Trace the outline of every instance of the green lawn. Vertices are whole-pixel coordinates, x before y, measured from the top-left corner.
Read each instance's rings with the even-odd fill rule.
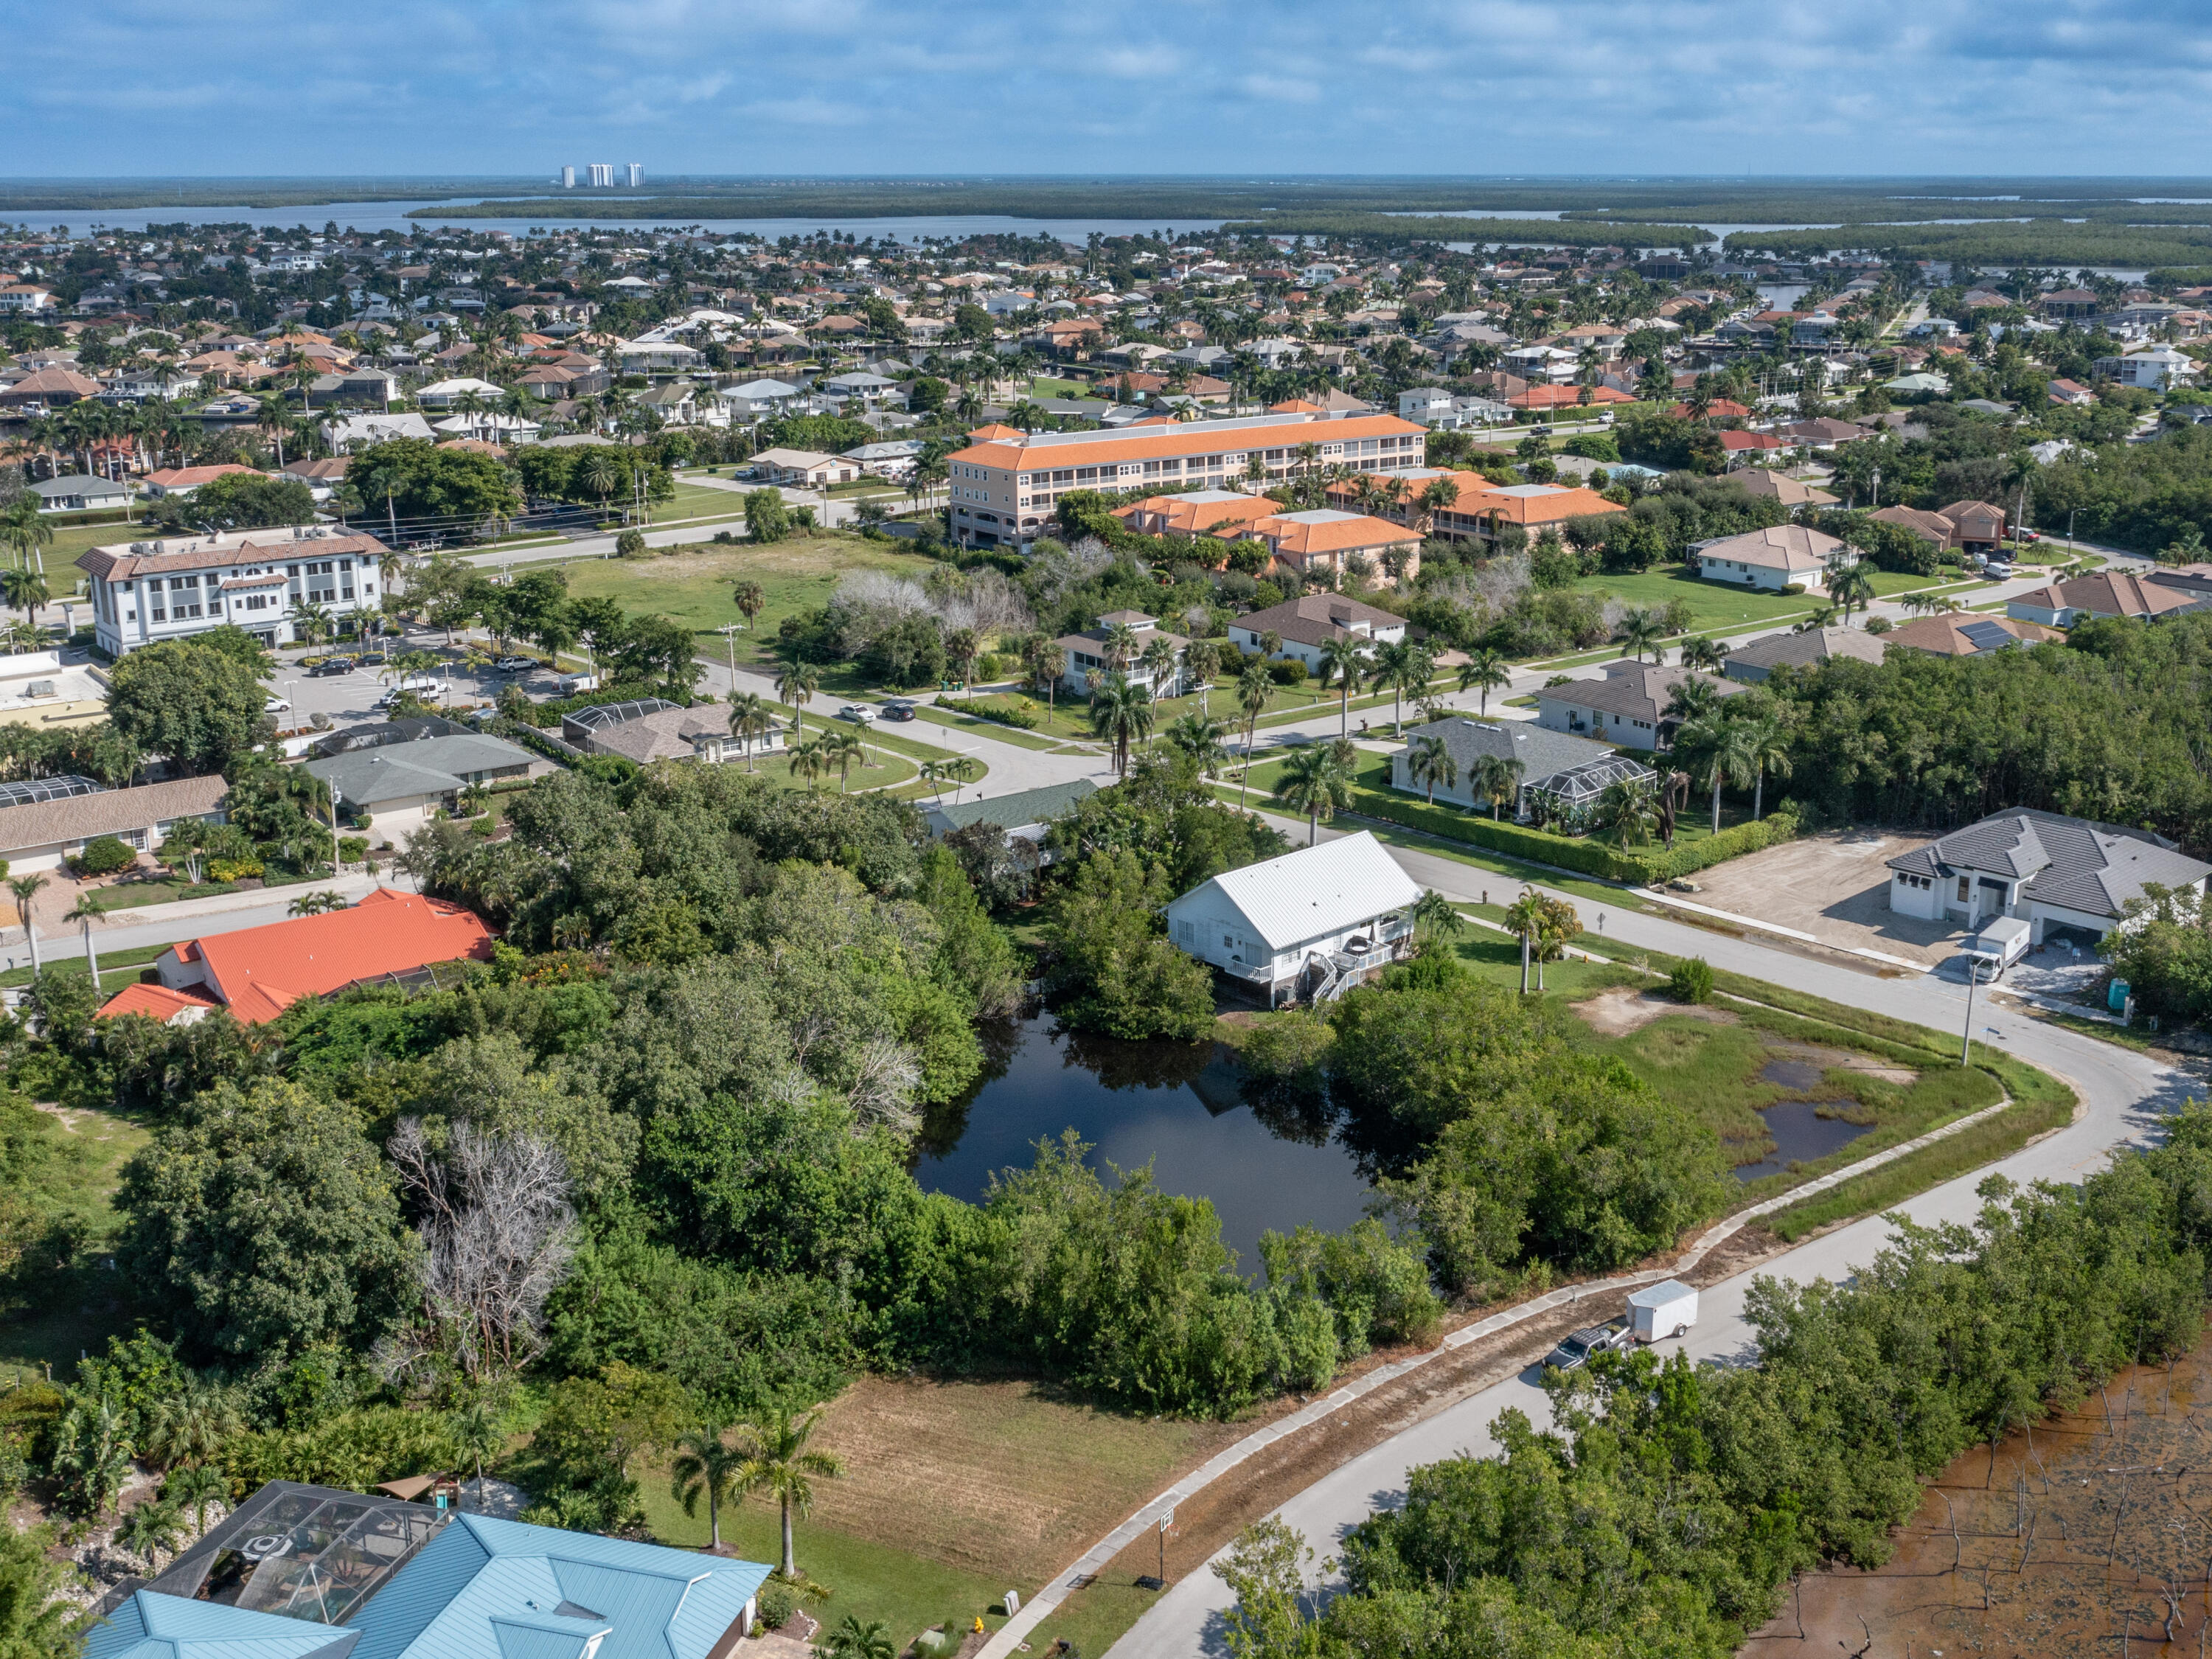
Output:
[[[761,583],[767,602],[752,630],[736,635],[737,657],[745,664],[763,661],[783,618],[827,604],[840,577],[851,571],[876,568],[921,579],[933,565],[927,558],[893,552],[855,535],[824,532],[759,547],[702,543],[654,551],[658,557],[580,562],[566,567],[572,596],[613,598],[628,610],[665,615],[703,634],[700,649],[716,661],[724,659],[726,649],[714,629],[744,621],[732,598],[735,583],[747,579]]]
[[[137,970],[154,963],[170,946],[163,945],[112,952],[100,948],[96,934],[94,943],[99,958],[103,988],[112,994],[137,977]],[[51,970],[61,975],[82,977],[88,971],[82,956],[56,960],[51,947],[60,941],[49,941],[46,959]],[[0,973],[0,987],[15,988],[30,985],[33,975],[28,966]]]
[[[928,704],[918,704],[915,710],[918,720],[936,726],[973,732],[1018,747],[1045,751],[1056,750],[1060,745],[1054,738],[1014,726],[941,709]]]
[[[113,1237],[118,1220],[110,1202],[121,1165],[149,1139],[147,1127],[127,1118],[71,1100],[65,1112],[39,1112],[34,1127],[36,1207],[79,1233],[84,1258],[95,1261]],[[108,1336],[127,1328],[120,1304],[107,1295],[98,1268],[73,1273],[46,1304],[0,1319],[0,1383],[43,1375],[50,1364],[57,1381],[71,1381],[80,1351],[99,1352]],[[30,1099],[58,1091],[68,1097],[78,1091],[52,1086],[52,1081],[20,1063],[12,1081]]]
[[[795,1523],[795,1562],[803,1574],[831,1589],[828,1601],[802,1605],[828,1630],[835,1629],[848,1613],[864,1623],[881,1620],[900,1650],[926,1628],[948,1619],[984,1614],[988,1628],[996,1629],[1005,1620],[988,1613],[1008,1586],[988,1578],[802,1519]],[[703,1547],[708,1540],[708,1522],[703,1502],[693,1517],[672,1496],[664,1470],[645,1469],[640,1484],[647,1526],[657,1540],[677,1547]],[[755,1498],[721,1511],[723,1540],[749,1559],[775,1565],[780,1559],[779,1516],[773,1504]]]
[[[678,480],[674,485],[674,495],[668,501],[652,504],[654,521],[665,522],[706,516],[741,516],[744,509],[744,495],[726,489]]]

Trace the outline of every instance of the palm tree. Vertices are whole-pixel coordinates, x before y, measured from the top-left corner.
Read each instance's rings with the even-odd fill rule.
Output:
[[[1719,701],[1717,690],[1711,679],[1692,674],[1685,676],[1674,684],[1662,709],[1662,726],[1669,721],[1679,727],[1711,714]]]
[[[1433,889],[1425,889],[1413,908],[1411,917],[1417,936],[1455,938],[1464,932],[1468,924],[1456,904]]]
[[[847,793],[851,767],[855,763],[865,761],[865,749],[860,738],[854,732],[831,731],[818,740],[825,766],[833,766],[840,772],[841,793]]]
[[[1533,949],[1542,934],[1547,921],[1542,899],[1533,888],[1526,887],[1507,911],[1504,919],[1507,928],[1522,940],[1523,947],[1521,991],[1524,996],[1528,991],[1528,963]]]
[[[0,596],[9,606],[24,611],[34,628],[39,609],[52,600],[51,590],[44,572],[25,566],[19,566],[0,570]]]
[[[1491,691],[1510,684],[1510,672],[1503,653],[1492,647],[1481,647],[1472,653],[1458,673],[1458,688],[1462,694],[1471,689],[1480,688],[1480,713],[1486,719],[1487,697]]]
[[[821,1420],[818,1407],[802,1414],[778,1408],[759,1424],[743,1424],[738,1426],[738,1448],[742,1459],[738,1477],[741,1491],[763,1490],[779,1500],[781,1514],[781,1575],[787,1579],[796,1577],[793,1525],[794,1513],[805,1514],[811,1507],[813,1479],[837,1479],[845,1472],[841,1460],[830,1453],[809,1449],[809,1440]]]
[[[1312,745],[1297,750],[1285,763],[1275,783],[1274,794],[1286,805],[1310,817],[1310,847],[1316,843],[1318,822],[1351,806],[1354,797],[1352,774],[1337,744]]]
[[[1625,780],[1608,786],[1600,797],[1597,810],[1598,821],[1605,826],[1622,849],[1650,842],[1660,823],[1656,801],[1648,783]]]
[[[162,1499],[191,1513],[195,1529],[204,1529],[206,1511],[211,1504],[228,1505],[230,1494],[228,1480],[220,1467],[210,1463],[201,1463],[173,1470],[162,1484]]]
[[[1201,696],[1201,714],[1209,713],[1207,693],[1212,678],[1219,672],[1221,663],[1221,645],[1212,639],[1194,639],[1184,649],[1185,671]]]
[[[1176,647],[1168,639],[1156,638],[1146,647],[1140,659],[1140,665],[1151,677],[1151,683],[1156,696],[1164,696],[1169,695],[1164,689],[1172,680],[1178,654]]]
[[[951,775],[948,763],[930,760],[921,763],[917,769],[921,781],[931,786],[933,799],[941,800],[943,784]]]
[[[611,493],[622,482],[622,471],[616,465],[612,458],[602,450],[595,448],[586,459],[579,479],[585,488],[601,497],[603,518]]]
[[[1493,822],[1498,821],[1504,799],[1516,798],[1526,765],[1517,758],[1505,756],[1487,754],[1477,757],[1470,767],[1468,777],[1470,793],[1477,798],[1486,799],[1492,808]]]
[[[1659,653],[1665,634],[1664,623],[1648,608],[1637,608],[1626,612],[1620,622],[1621,655],[1629,655],[1632,651],[1639,664],[1647,648]]]
[[[1459,487],[1453,478],[1448,476],[1431,480],[1421,491],[1416,500],[1419,514],[1416,526],[1425,538],[1432,530],[1435,514],[1456,504],[1459,495]]]
[[[817,738],[797,742],[789,751],[788,767],[793,775],[807,780],[809,794],[814,793],[816,782],[830,763],[823,739]]]
[[[1131,744],[1151,737],[1156,715],[1151,692],[1146,686],[1130,682],[1118,672],[1091,695],[1090,723],[1093,734],[1112,745],[1117,774],[1126,776]]]
[[[806,662],[794,660],[781,667],[775,688],[779,700],[793,707],[794,710],[794,735],[804,738],[803,715],[805,704],[820,688],[822,675],[818,666]]]
[[[1256,721],[1272,700],[1275,691],[1273,680],[1263,663],[1251,663],[1243,670],[1237,683],[1239,704],[1245,716],[1244,763],[1240,779],[1240,807],[1244,804],[1256,733]]]
[[[82,1400],[62,1418],[51,1467],[76,1494],[87,1512],[97,1514],[111,1507],[131,1471],[133,1451],[126,1414],[103,1394],[96,1403]]]
[[[1778,778],[1788,779],[1793,773],[1793,761],[1785,728],[1779,720],[1771,717],[1740,721],[1754,775],[1754,821],[1763,817],[1763,787],[1765,775],[1771,771]]]
[[[696,1516],[696,1502],[703,1492],[709,1510],[710,1551],[720,1553],[719,1509],[724,1502],[742,1494],[738,1480],[747,1462],[744,1454],[725,1443],[726,1425],[711,1416],[701,1427],[679,1436],[675,1443],[676,1455],[672,1465],[672,1496],[683,1502],[687,1516]]]
[[[80,894],[76,904],[65,915],[65,920],[79,922],[82,927],[91,980],[96,993],[101,989],[100,969],[90,935],[94,921],[104,918],[106,908],[93,894],[88,891]]]
[[[1682,666],[1709,672],[1718,672],[1724,664],[1725,654],[1718,644],[1710,638],[1699,637],[1686,641],[1681,647],[1680,660]]]
[[[732,595],[736,607],[745,619],[748,631],[751,630],[756,619],[764,607],[765,600],[764,590],[759,582],[748,580],[735,583]]]
[[[207,1463],[246,1425],[236,1393],[229,1389],[188,1371],[178,1389],[155,1401],[147,1414],[147,1453],[171,1468]]]
[[[0,518],[0,535],[16,556],[19,563],[43,568],[41,548],[53,540],[53,530],[40,511],[40,497],[27,492],[12,503]]]
[[[1417,786],[1425,785],[1428,805],[1433,805],[1436,790],[1439,784],[1447,788],[1454,787],[1458,779],[1458,765],[1441,736],[1422,734],[1413,738],[1407,755],[1407,776]]]
[[[1402,701],[1405,692],[1425,687],[1431,675],[1432,663],[1426,651],[1418,644],[1403,641],[1382,644],[1376,649],[1369,678],[1373,684],[1392,689],[1394,700],[1394,732],[1402,736]]]
[[[946,657],[959,673],[964,693],[972,693],[972,674],[975,663],[981,652],[981,643],[974,629],[963,627],[953,630],[945,636],[944,643]]]
[[[1340,737],[1348,737],[1348,700],[1356,684],[1365,676],[1368,666],[1368,641],[1354,635],[1337,635],[1324,641],[1317,650],[1321,659],[1320,685],[1325,690],[1333,675],[1339,679],[1340,692]]]
[[[160,1571],[161,1553],[175,1549],[181,1538],[181,1522],[178,1509],[167,1502],[154,1501],[139,1504],[123,1516],[113,1534],[114,1541],[125,1549],[146,1559],[156,1573]]]
[[[896,1659],[898,1646],[890,1635],[884,1621],[873,1620],[863,1624],[856,1614],[848,1613],[836,1630],[823,1638],[817,1650],[826,1659]]]
[[[1202,775],[1217,777],[1229,760],[1229,752],[1223,740],[1227,728],[1200,714],[1185,714],[1163,734],[1170,744],[1194,760]]]
[[[775,718],[766,700],[753,692],[732,696],[728,717],[730,731],[745,745],[748,772],[757,771],[756,742],[775,730]]]
[[[1684,724],[1676,735],[1676,748],[1689,750],[1696,757],[1694,769],[1710,791],[1712,834],[1720,830],[1720,797],[1724,784],[1741,788],[1752,786],[1755,769],[1745,722],[1728,720],[1709,714]]]
[[[1109,670],[1117,672],[1124,672],[1136,660],[1138,654],[1137,636],[1134,629],[1125,623],[1116,623],[1108,629],[1104,639],[1103,653]]]
[[[1844,624],[1848,626],[1853,608],[1869,605],[1876,592],[1873,577],[1864,561],[1856,561],[1846,565],[1838,561],[1831,563],[1827,575],[1826,586],[1829,598],[1841,608]]]
[[[19,921],[25,931],[27,943],[30,952],[34,980],[41,971],[33,915],[33,907],[36,894],[48,884],[48,878],[44,875],[32,874],[7,879],[7,885],[15,902]]]

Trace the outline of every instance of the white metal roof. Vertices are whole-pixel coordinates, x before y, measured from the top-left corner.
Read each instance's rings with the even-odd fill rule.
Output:
[[[1188,898],[1213,886],[1237,908],[1255,933],[1274,950],[1342,930],[1414,903],[1422,891],[1370,832],[1361,832],[1219,875],[1184,897]]]

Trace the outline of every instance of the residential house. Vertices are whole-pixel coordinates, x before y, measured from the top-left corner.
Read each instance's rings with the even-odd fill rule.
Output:
[[[1838,498],[1827,491],[1778,471],[1759,469],[1739,471],[1729,475],[1746,495],[1777,501],[1793,510],[1804,507],[1821,507],[1838,505]],[[1723,433],[1723,441],[1732,434]]]
[[[1984,919],[2006,916],[2029,921],[2036,945],[2062,929],[2098,941],[2124,921],[2129,902],[2142,898],[2148,885],[2203,891],[2212,866],[2181,854],[2172,842],[2149,832],[2033,810],[2000,811],[1890,860],[1889,908],[1899,914],[1978,929]]]
[[[1273,634],[1281,641],[1274,656],[1304,661],[1310,672],[1318,672],[1324,660],[1322,647],[1334,639],[1351,637],[1379,645],[1403,642],[1407,630],[1406,619],[1358,600],[1332,593],[1312,593],[1232,619],[1226,630],[1229,641],[1244,653],[1260,653],[1264,635]]]
[[[2023,645],[2064,639],[2058,629],[2035,622],[1970,613],[1925,617],[1898,626],[1881,637],[1885,645],[1948,657],[1976,656]]]
[[[1166,910],[1170,939],[1178,949],[1266,996],[1271,1008],[1289,1000],[1328,1001],[1410,952],[1413,940],[1412,911],[1421,890],[1370,832],[1363,831],[1223,873],[1170,902]]]
[[[576,710],[562,718],[564,739],[590,752],[619,757],[641,765],[667,760],[716,764],[783,752],[787,732],[780,724],[764,733],[743,738],[731,731],[728,704],[686,708],[657,697]]]
[[[415,401],[420,408],[427,410],[451,410],[472,395],[489,408],[496,407],[506,395],[505,389],[494,383],[478,378],[464,376],[435,381],[421,388],[415,393]]]
[[[1778,434],[1792,445],[1820,449],[1827,449],[1875,435],[1874,428],[1828,416],[1789,423],[1779,429]]]
[[[1883,660],[1886,641],[1895,638],[1895,633],[1878,637],[1856,629],[1825,628],[1769,635],[1730,650],[1723,660],[1723,672],[1729,678],[1749,684],[1763,682],[1778,667],[1810,668],[1821,666],[1838,657],[1879,664]]]
[[[1692,544],[1700,578],[1770,592],[1784,592],[1794,586],[1809,590],[1824,587],[1832,562],[1847,568],[1857,562],[1857,553],[1838,538],[1804,525],[1787,524]]]
[[[920,803],[924,821],[933,837],[938,839],[978,823],[994,823],[1002,830],[1010,848],[1018,841],[1034,851],[1039,866],[1052,861],[1042,845],[1052,823],[1066,815],[1083,799],[1097,792],[1097,785],[1085,778],[1079,780],[966,801]]]
[[[2123,617],[2146,619],[2212,606],[2212,598],[2182,586],[2154,580],[2118,569],[2102,569],[2041,587],[2013,598],[2006,603],[2008,617],[2053,628],[2068,628],[2085,617]]]
[[[1680,667],[1618,660],[1607,664],[1596,679],[1577,679],[1538,690],[1538,724],[1556,731],[1585,736],[1618,746],[1650,751],[1670,746],[1676,722],[1664,712],[1677,686],[1692,678],[1711,684],[1717,696],[1727,697],[1747,689],[1738,682]]]
[[[743,1649],[769,1567],[725,1556],[511,1521],[481,1513],[489,1494],[477,1481],[456,1483],[455,1502],[408,1501],[398,1493],[443,1492],[439,1482],[397,1483],[368,1494],[281,1481],[263,1486],[149,1582],[129,1578],[107,1595],[85,1645],[85,1659],[726,1659]]]
[[[1875,520],[1899,526],[1943,550],[1949,550],[1954,544],[1957,528],[1951,520],[1939,514],[1899,506],[1893,506],[1873,511],[1869,516]]]
[[[144,480],[147,495],[153,500],[167,496],[189,496],[201,485],[222,476],[255,474],[257,470],[237,464],[226,463],[216,465],[163,469],[149,473]]]
[[[906,391],[900,382],[876,374],[859,371],[827,377],[817,382],[816,391],[842,400],[854,401],[872,409],[888,401],[903,404],[906,400]]]
[[[1172,533],[1188,536],[1212,535],[1235,539],[1249,534],[1252,524],[1282,514],[1282,504],[1270,498],[1226,489],[1198,489],[1184,495],[1152,496],[1113,511],[1113,514],[1139,533],[1156,536]]]
[[[128,507],[131,499],[129,485],[119,481],[78,472],[50,479],[29,481],[27,487],[39,500],[40,512],[62,513],[94,509],[117,509]]]
[[[854,481],[860,474],[860,464],[845,457],[775,447],[761,452],[752,459],[751,470],[756,477],[774,483],[818,487]]]
[[[25,282],[0,283],[0,313],[13,314],[29,314],[57,308],[57,301],[52,290],[40,284]]]
[[[2095,377],[2128,386],[2162,392],[2193,378],[2197,369],[2195,361],[2172,347],[2161,346],[2095,360],[2091,368]]]
[[[318,526],[178,536],[94,547],[74,562],[87,573],[98,648],[117,657],[150,643],[191,636],[224,624],[237,624],[271,647],[297,640],[295,617],[304,608],[315,607],[343,624],[356,616],[380,614],[378,562],[387,550],[375,537]]]
[[[2097,402],[2096,394],[2093,390],[2069,379],[2057,378],[2047,383],[2047,394],[2053,401],[2069,405],[2084,406]]]
[[[419,413],[410,412],[349,415],[325,423],[324,429],[334,450],[340,453],[398,438],[434,439],[434,434],[427,418]]]
[[[1994,555],[1998,551],[2008,531],[2008,517],[2003,507],[1977,501],[1960,501],[1938,508],[1938,515],[1952,525],[1951,545],[1954,550],[1972,554]]]
[[[21,409],[35,407],[59,408],[97,398],[101,389],[99,383],[68,367],[51,367],[38,369],[0,391],[0,408]]]
[[[1522,720],[1488,720],[1455,714],[1413,728],[1392,759],[1393,787],[1430,799],[1430,782],[1415,779],[1411,763],[1416,744],[1425,738],[1440,739],[1455,768],[1455,781],[1436,782],[1432,799],[1486,812],[1493,804],[1476,789],[1477,770],[1486,757],[1495,757],[1518,768],[1514,795],[1504,814],[1521,822],[1532,817],[1540,796],[1586,803],[1614,782],[1650,781],[1654,775],[1650,769],[1622,756],[1607,744]]]
[[[1146,688],[1157,699],[1180,695],[1190,688],[1185,653],[1190,642],[1188,637],[1158,628],[1156,617],[1133,610],[1104,613],[1095,629],[1062,636],[1054,642],[1064,657],[1060,684],[1067,691],[1079,694],[1087,690],[1092,674],[1106,678],[1118,673],[1130,684]],[[1173,660],[1158,668],[1145,660],[1155,643],[1167,644]],[[1114,661],[1111,645],[1121,629],[1127,629],[1127,659]]]
[[[101,1006],[100,1018],[137,1013],[170,1024],[191,1024],[221,1007],[244,1025],[266,1023],[303,998],[325,995],[358,983],[405,982],[438,964],[490,958],[494,937],[481,920],[462,905],[380,887],[349,908],[241,930],[204,936],[172,945],[154,963],[159,980],[131,985]]]
[[[1304,574],[1326,569],[1341,577],[1355,561],[1364,558],[1371,573],[1387,573],[1394,584],[1419,573],[1421,537],[1406,526],[1366,514],[1326,508],[1275,514],[1250,522],[1241,533],[1264,541],[1279,563]]]
[[[195,777],[112,790],[82,776],[65,775],[0,784],[0,856],[16,876],[52,871],[81,854],[88,842],[110,836],[142,852],[157,852],[174,823],[188,817],[221,823],[229,786],[221,776]]]
[[[506,740],[476,732],[456,736],[424,736],[413,741],[307,760],[304,769],[331,787],[341,809],[361,828],[373,831],[382,844],[396,845],[438,811],[453,811],[463,789],[541,776],[553,769],[550,763]]]

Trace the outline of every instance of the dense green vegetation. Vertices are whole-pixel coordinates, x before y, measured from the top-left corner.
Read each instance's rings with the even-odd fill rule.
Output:
[[[1972,1226],[1899,1226],[1891,1243],[1846,1287],[1759,1281],[1748,1305],[1759,1355],[1756,1366],[1700,1370],[1679,1354],[1662,1366],[1649,1352],[1602,1355],[1584,1370],[1548,1379],[1557,1426],[1542,1431],[1516,1411],[1492,1425],[1501,1457],[1454,1459],[1413,1472],[1406,1503],[1353,1532],[1342,1554],[1349,1588],[1315,1620],[1296,1595],[1306,1565],[1297,1538],[1277,1522],[1249,1532],[1224,1575],[1239,1595],[1229,1644],[1240,1659],[1393,1655],[1586,1659],[1719,1659],[1774,1611],[1789,1576],[1826,1560],[1873,1568],[1891,1554],[1890,1531],[1919,1504],[1922,1483],[1958,1455],[2074,1401],[2122,1366],[2182,1352],[2201,1336],[2212,1234],[2200,1196],[2212,1174],[2212,1110],[2192,1105],[2172,1121],[2168,1141],[2074,1185],[2021,1189],[1991,1176]]]

